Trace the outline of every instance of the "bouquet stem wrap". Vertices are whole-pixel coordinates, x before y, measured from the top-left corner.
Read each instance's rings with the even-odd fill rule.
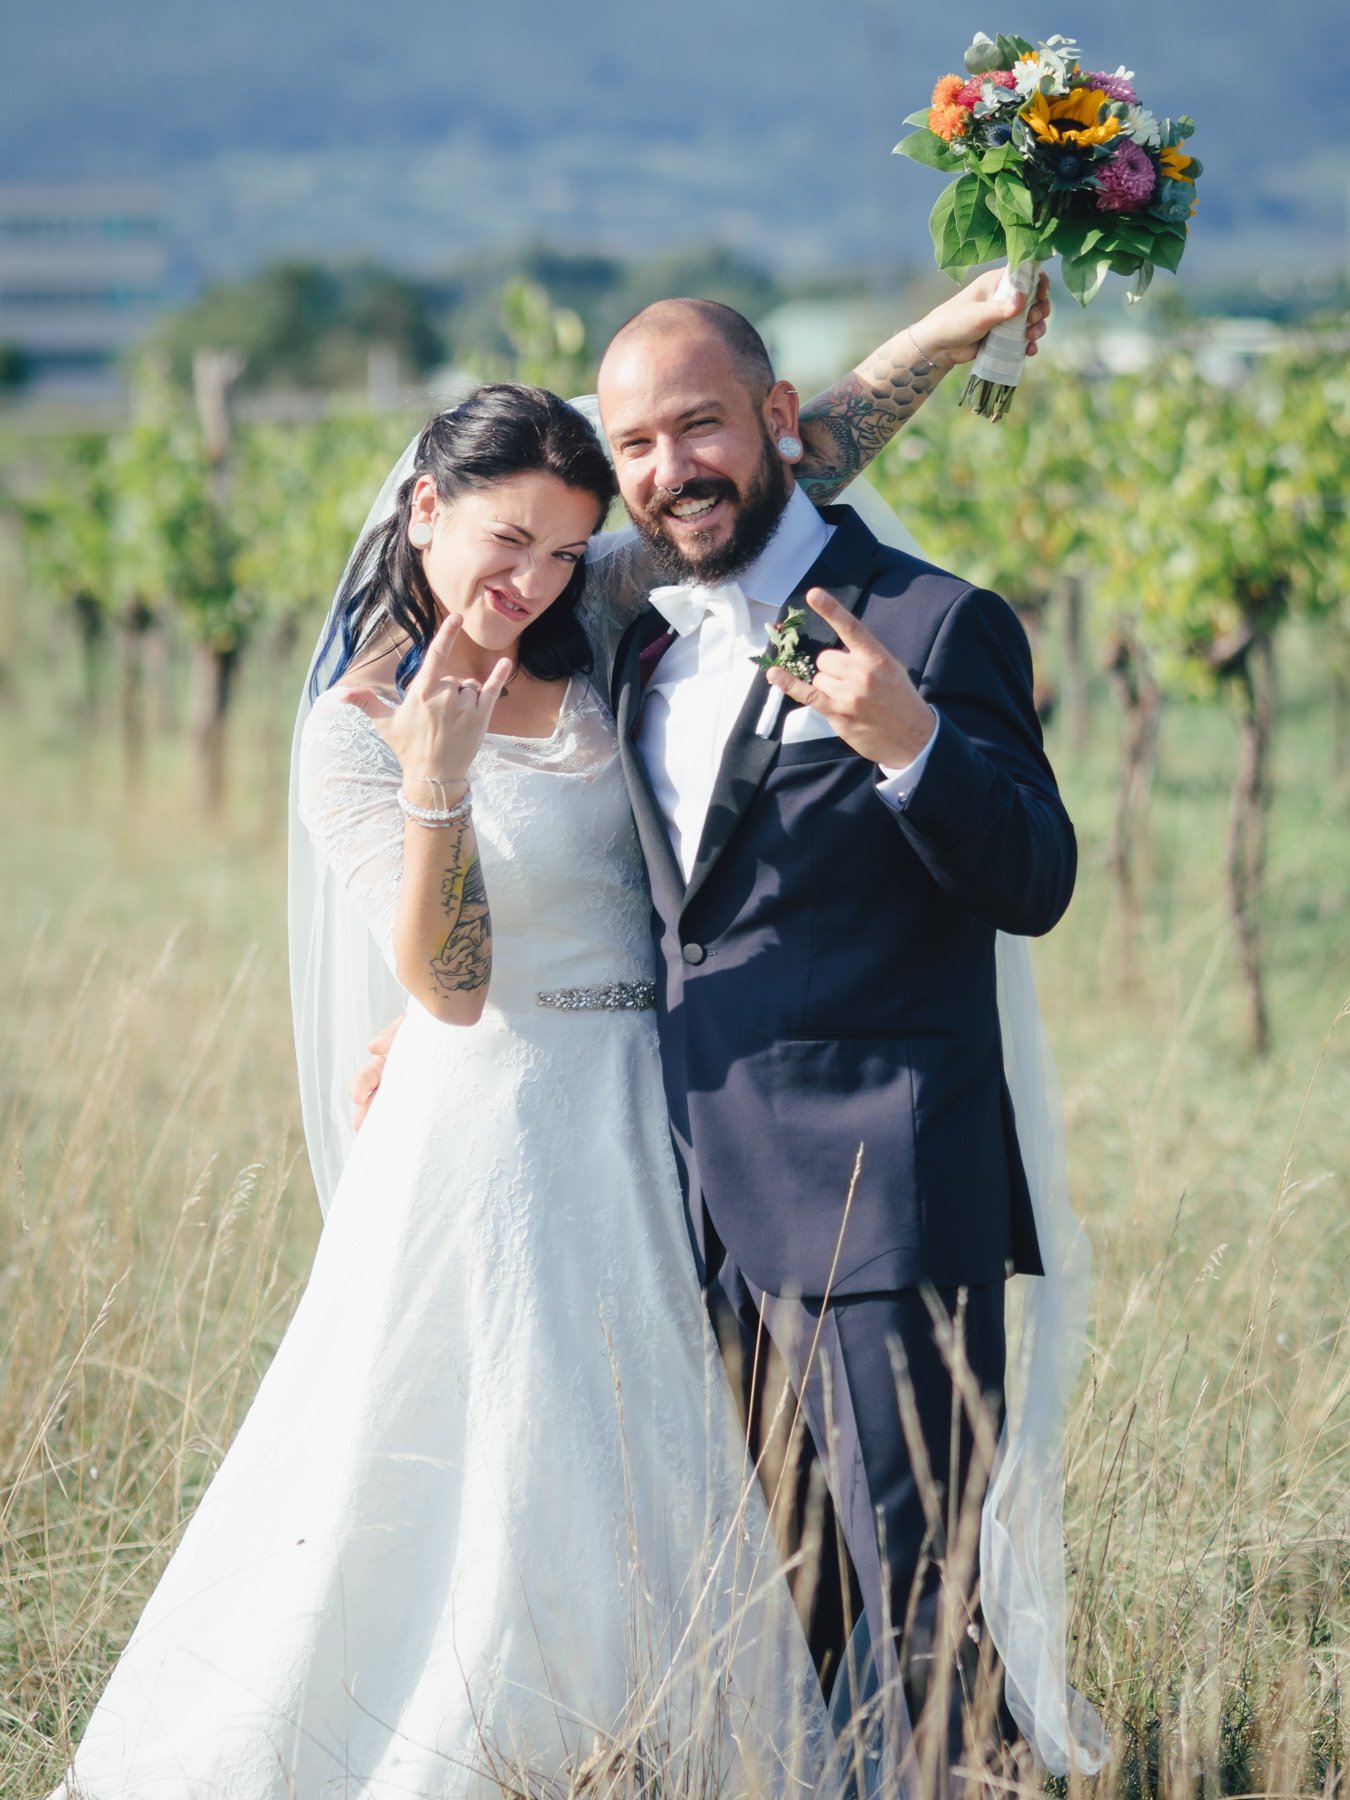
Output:
[[[1021,376],[1026,359],[1026,327],[1024,310],[990,330],[976,357],[961,397],[963,404],[979,415],[997,421],[1006,410]],[[995,297],[1002,299],[1018,294],[1028,297],[1034,292],[1040,263],[1026,260],[1015,269],[1005,267]]]

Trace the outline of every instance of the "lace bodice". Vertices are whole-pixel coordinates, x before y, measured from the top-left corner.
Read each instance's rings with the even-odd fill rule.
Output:
[[[493,925],[493,970],[488,1006],[509,1010],[535,1006],[540,991],[643,979],[650,976],[649,901],[609,711],[588,682],[575,676],[565,692],[556,729],[548,738],[517,738],[489,733],[473,766],[474,819]],[[404,821],[396,800],[401,777],[397,760],[366,716],[330,691],[318,699],[304,728],[300,759],[300,814],[306,828],[356,905],[392,969],[394,924],[400,889]]]

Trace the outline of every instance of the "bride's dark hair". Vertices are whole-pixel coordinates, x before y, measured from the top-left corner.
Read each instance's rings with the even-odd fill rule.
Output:
[[[598,530],[617,492],[613,472],[593,429],[577,411],[547,390],[522,384],[498,383],[481,386],[454,408],[433,417],[418,440],[413,471],[399,487],[393,513],[362,539],[335,604],[332,620],[315,663],[313,692],[337,682],[381,611],[410,642],[395,672],[400,692],[417,673],[439,620],[420,554],[408,538],[413,489],[419,477],[430,476],[444,501],[524,473],[541,472],[595,498]],[[586,579],[583,557],[559,597],[520,634],[519,659],[528,674],[548,680],[590,672],[594,655],[576,612]],[[331,674],[323,671],[337,648]]]

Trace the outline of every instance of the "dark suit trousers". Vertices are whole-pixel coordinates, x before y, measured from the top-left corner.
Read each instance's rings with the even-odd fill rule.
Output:
[[[822,1467],[877,1656],[877,1674],[885,1681],[901,1674],[911,1715],[917,1717],[929,1686],[943,1559],[959,1562],[953,1537],[962,1504],[978,1509],[984,1491],[969,1488],[975,1434],[937,1340],[930,1299],[963,1330],[965,1362],[998,1430],[1005,1367],[1004,1284],[997,1283],[956,1290],[911,1289],[822,1301],[767,1296],[726,1259],[709,1299],[724,1336],[732,1319],[739,1334],[742,1369],[763,1369],[766,1333],[801,1403],[815,1456]],[[839,1626],[847,1623],[847,1601],[835,1590],[828,1543],[822,1569],[824,1613],[812,1633],[817,1661],[840,1667]],[[954,1674],[949,1711],[949,1741],[953,1756],[961,1745],[961,1676]],[[897,1359],[906,1370],[914,1404],[907,1432],[897,1394]],[[967,1602],[976,1576],[977,1539],[969,1553],[960,1599]],[[962,1628],[964,1659],[969,1673],[971,1640]],[[756,1400],[746,1394],[753,1429]]]

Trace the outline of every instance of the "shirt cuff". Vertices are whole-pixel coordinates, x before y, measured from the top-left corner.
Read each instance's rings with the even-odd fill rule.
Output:
[[[940,716],[934,708],[934,722],[932,732],[926,744],[914,759],[906,766],[899,768],[878,765],[880,778],[877,791],[882,800],[894,810],[900,810],[909,798],[921,778],[940,729]]]

